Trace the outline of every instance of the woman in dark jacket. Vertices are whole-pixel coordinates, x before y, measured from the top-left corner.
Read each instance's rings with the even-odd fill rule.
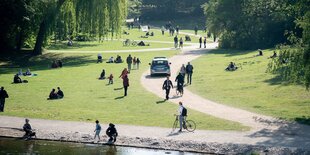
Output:
[[[126,76],[123,76],[123,82],[124,92],[124,96],[127,96],[127,90],[129,86],[129,82],[128,75],[124,75]]]

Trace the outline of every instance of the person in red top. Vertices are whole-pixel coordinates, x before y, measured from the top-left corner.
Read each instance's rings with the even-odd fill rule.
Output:
[[[122,78],[129,73],[127,69],[128,68],[124,68],[120,76],[118,77],[121,78],[122,76]]]
[[[127,96],[127,90],[129,86],[129,82],[128,75],[124,75],[126,76],[123,76],[123,82],[124,92],[124,96]]]
[[[113,84],[113,74],[110,74],[109,79],[108,77],[109,80],[109,84]]]

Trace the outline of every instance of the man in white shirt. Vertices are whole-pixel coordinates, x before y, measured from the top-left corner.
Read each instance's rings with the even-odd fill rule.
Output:
[[[179,103],[179,121],[180,127],[179,132],[182,132],[183,123],[184,121],[183,110],[184,108],[181,101]]]

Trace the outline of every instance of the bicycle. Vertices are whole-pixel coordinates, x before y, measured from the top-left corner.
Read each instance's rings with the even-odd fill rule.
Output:
[[[186,120],[186,117],[188,116],[184,116],[183,124],[183,128],[190,132],[194,132],[196,128],[196,123],[192,120]],[[176,117],[176,118],[173,124],[172,131],[172,132],[175,131],[175,130],[178,126],[179,122],[179,115],[175,115]]]
[[[176,95],[180,96],[178,95],[183,96],[184,92],[183,85],[182,83],[179,83],[177,84]]]
[[[123,40],[123,46],[137,46],[138,43],[136,41],[128,39],[127,38],[124,42]]]

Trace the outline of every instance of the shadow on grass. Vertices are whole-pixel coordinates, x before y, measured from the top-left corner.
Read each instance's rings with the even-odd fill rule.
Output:
[[[166,102],[166,100],[162,100],[160,101],[156,101],[156,104],[160,104]]]
[[[35,56],[32,53],[32,51],[23,51],[16,53],[16,52],[1,54],[0,57],[0,74],[11,73],[17,73],[20,68],[24,69],[29,68],[33,71],[44,70],[49,70],[51,65],[52,61],[57,60],[61,60],[63,63],[63,67],[76,67],[88,65],[92,63],[96,63],[96,59],[91,59],[92,55],[91,54],[87,55],[66,55],[59,53],[46,53],[41,55]],[[17,68],[15,69],[12,68]]]
[[[123,99],[125,97],[123,96],[119,96],[121,97],[116,97],[115,100]]]
[[[101,45],[99,43],[97,44],[87,42],[83,42],[83,44],[78,43],[80,42],[75,42],[74,41],[73,46],[67,46],[67,44],[65,43],[61,43],[53,44],[48,47],[49,50],[68,50],[72,49],[72,50],[81,48],[86,47],[93,47]]]
[[[205,54],[222,54],[226,56],[226,57],[237,56],[243,55],[253,52],[253,50],[242,50],[226,49],[214,49],[216,50],[212,50]],[[255,56],[253,54],[253,57],[249,57],[252,58]],[[258,52],[257,53],[258,55]]]
[[[115,91],[120,90],[122,90],[124,88],[122,87],[118,88],[114,88]]]

